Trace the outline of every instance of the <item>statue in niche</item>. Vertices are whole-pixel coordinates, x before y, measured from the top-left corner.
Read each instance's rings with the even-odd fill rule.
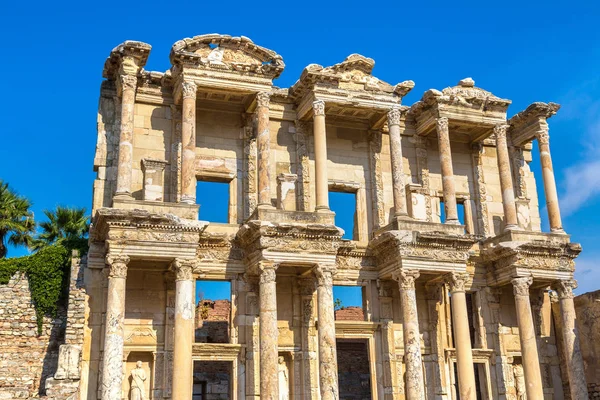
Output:
[[[289,400],[289,382],[288,369],[285,360],[284,356],[278,356],[278,369],[279,391],[279,400]]]
[[[145,392],[145,387],[144,383],[146,380],[146,374],[142,367],[142,361],[137,361],[136,366],[131,372],[131,376],[130,397],[131,400],[147,400]]]
[[[526,389],[524,374],[523,368],[521,364],[514,364],[513,367],[514,380],[515,382],[516,396],[517,400],[527,400]]]

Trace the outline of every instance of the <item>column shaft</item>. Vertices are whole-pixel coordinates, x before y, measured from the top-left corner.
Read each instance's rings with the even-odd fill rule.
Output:
[[[270,164],[270,142],[269,119],[269,104],[270,94],[266,92],[261,92],[257,94],[257,145],[257,151],[258,157],[257,161],[258,171],[258,205],[263,206],[272,207],[270,185],[271,181]]]
[[[583,359],[580,348],[578,333],[575,321],[576,317],[575,308],[573,298],[573,291],[578,286],[574,280],[556,282],[555,288],[558,294],[560,309],[560,315],[562,323],[563,349],[565,357],[571,397],[572,400],[588,400],[588,395]]]
[[[415,288],[415,280],[420,276],[418,271],[399,270],[393,277],[399,282],[400,297],[403,320],[404,352],[404,359],[406,371],[405,393],[407,400],[421,400],[425,398],[422,359],[420,345],[420,338]]]
[[[337,400],[339,396],[337,365],[337,358],[334,309],[333,288],[333,276],[335,269],[332,267],[318,266],[315,270],[318,283],[317,289],[318,309],[318,330],[319,352],[319,377],[321,397],[322,400]]]
[[[563,232],[563,230],[557,192],[555,179],[550,151],[548,130],[547,130],[537,135],[542,171],[546,204],[551,231]]]
[[[276,284],[276,265],[261,262],[260,268],[259,297],[260,310],[259,314],[260,322],[259,332],[260,338],[260,396],[261,400],[279,400],[278,365],[278,338],[277,315]]]
[[[536,338],[530,302],[529,287],[533,281],[531,277],[514,278],[512,281],[514,292],[517,318],[520,340],[527,397],[529,399],[543,399],[543,389]]]
[[[106,262],[109,267],[108,287],[106,311],[105,318],[105,330],[102,369],[102,399],[122,399],[123,365],[123,350],[124,336],[123,327],[125,308],[126,285],[127,265],[129,261],[129,257],[120,255],[118,256],[107,255]]]
[[[315,169],[316,179],[315,183],[316,195],[316,211],[322,210],[329,211],[328,189],[327,166],[326,124],[325,123],[325,103],[320,100],[313,103],[313,109],[314,113],[313,120],[314,125],[313,129],[314,137],[315,165]]]
[[[407,215],[407,209],[405,189],[401,140],[400,123],[401,111],[397,108],[393,108],[388,114],[388,120],[390,147],[391,163],[392,175],[393,193],[395,216],[403,216]]]
[[[448,276],[448,282],[450,286],[452,315],[452,323],[454,334],[454,343],[456,350],[459,391],[461,400],[477,400],[471,340],[470,337],[467,307],[465,290],[464,286],[469,277],[469,274],[459,274],[453,273]]]
[[[500,177],[500,181],[505,219],[505,230],[512,229],[516,229],[518,226],[514,190],[510,165],[510,161],[507,143],[507,139],[506,132],[509,125],[503,124],[494,126],[494,133],[496,134],[497,156],[497,160]]]
[[[442,180],[446,223],[451,224],[459,224],[455,188],[450,142],[449,136],[448,119],[444,117],[437,118],[436,125],[438,137],[439,154],[441,167]]]
[[[117,171],[116,196],[125,197],[131,197],[132,167],[133,141],[134,110],[135,102],[135,94],[137,83],[137,77],[129,75],[120,75],[120,81],[122,94],[121,105],[121,117],[118,160]]]
[[[194,289],[193,266],[196,260],[175,260],[173,264],[173,268],[176,274],[176,283],[174,339],[173,354],[173,362],[172,395],[172,400],[191,400],[192,396],[193,376],[192,348],[194,340]]]
[[[183,100],[182,105],[182,166],[181,179],[182,183],[181,192],[181,202],[191,204],[195,204],[196,200],[196,186],[197,180],[195,172],[196,127],[196,99],[197,85],[191,82],[182,82],[182,89]]]

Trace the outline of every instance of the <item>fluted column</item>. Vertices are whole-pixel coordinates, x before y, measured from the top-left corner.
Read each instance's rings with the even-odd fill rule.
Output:
[[[181,179],[182,183],[181,194],[181,202],[191,204],[195,204],[196,200],[196,189],[197,179],[195,173],[196,125],[196,97],[197,87],[195,83],[183,81],[182,84],[182,94],[183,98],[182,105],[182,164]]]
[[[315,162],[315,171],[316,179],[315,183],[316,195],[316,211],[329,211],[328,187],[327,168],[327,152],[326,135],[325,112],[325,101],[318,100],[313,103],[313,123]]]
[[[269,119],[269,113],[270,93],[266,92],[259,92],[256,97],[257,105],[256,114],[257,112],[257,134],[256,138],[258,159],[257,158],[258,174],[258,207],[272,207],[271,200],[271,194],[270,185],[271,181],[270,162],[270,142]]]
[[[135,103],[135,95],[137,83],[137,77],[130,75],[119,75],[119,81],[121,92],[121,117],[117,171],[116,191],[115,196],[123,198],[131,198],[132,168],[133,142],[134,109]]]
[[[424,399],[424,386],[422,360],[420,345],[420,338],[415,288],[415,281],[420,275],[417,270],[400,270],[393,274],[393,279],[397,281],[399,285],[403,322],[404,350],[404,359],[406,370],[405,395],[408,400],[420,400]]]
[[[539,149],[546,202],[546,205],[551,232],[563,232],[562,222],[560,212],[555,179],[550,151],[548,127],[544,130],[538,133],[537,138]]]
[[[319,365],[319,378],[321,397],[322,400],[337,400],[339,396],[337,365],[337,358],[334,309],[333,288],[333,276],[335,272],[335,267],[320,265],[314,269],[317,280],[318,318]]]
[[[192,348],[194,340],[194,286],[193,267],[195,264],[195,260],[183,259],[176,259],[172,265],[176,275],[175,315],[173,357],[172,400],[191,400],[192,396],[193,376]]]
[[[543,390],[539,360],[536,337],[533,320],[532,312],[530,303],[529,288],[533,281],[532,277],[515,278],[511,281],[513,285],[515,300],[517,318],[521,348],[526,387],[527,399],[544,399]]]
[[[558,294],[562,326],[563,348],[566,364],[571,396],[571,400],[588,400],[588,394],[583,360],[580,348],[578,332],[575,321],[576,317],[575,308],[573,298],[574,297],[573,290],[577,288],[577,282],[574,280],[564,280],[554,283],[553,288]]]
[[[514,190],[510,165],[510,161],[507,143],[507,131],[508,125],[504,124],[499,124],[494,127],[494,132],[496,136],[497,154],[497,160],[499,172],[501,189],[502,193],[503,207],[505,218],[505,230],[516,229],[518,226]]]
[[[391,163],[394,207],[395,216],[398,217],[407,215],[407,209],[405,189],[403,165],[403,160],[401,142],[400,123],[401,111],[396,106],[393,109],[389,111],[387,116],[388,120]]]
[[[270,262],[261,261],[259,267],[260,278],[259,279],[259,301],[260,309],[259,313],[260,323],[259,331],[260,341],[260,398],[270,400],[279,400],[278,365],[278,338],[277,315],[276,284],[276,270],[278,265]]]
[[[102,369],[102,399],[121,399],[122,395],[123,369],[123,349],[124,337],[123,326],[124,320],[126,287],[127,265],[130,260],[128,256],[122,255],[112,255],[110,254],[106,256],[106,263],[109,269],[108,280],[107,301],[105,319],[105,330]]]
[[[439,153],[441,168],[445,215],[446,218],[445,223],[452,224],[459,224],[457,209],[456,195],[451,152],[448,123],[448,118],[444,117],[436,118],[436,127],[438,138]]]
[[[456,350],[459,391],[461,400],[477,400],[471,341],[469,329],[469,317],[467,307],[465,291],[465,284],[469,277],[469,273],[451,273],[446,276],[446,280],[449,285],[451,296],[452,320],[452,325],[454,333],[454,343]]]

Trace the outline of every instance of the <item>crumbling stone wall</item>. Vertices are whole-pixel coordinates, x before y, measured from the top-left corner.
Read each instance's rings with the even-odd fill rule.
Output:
[[[600,399],[600,290],[578,296],[574,299],[577,317],[576,324],[579,334],[581,350],[583,356],[590,399]]]
[[[206,400],[214,400],[229,399],[231,376],[231,362],[217,361],[198,361],[194,363],[194,399],[199,398]],[[201,394],[205,396],[200,397]]]
[[[371,379],[369,365],[368,351],[366,342],[355,342],[337,341],[337,348],[338,378],[339,380],[340,400],[358,400],[371,399],[371,389],[370,385]]]
[[[229,331],[231,307],[231,302],[228,300],[201,300],[196,307],[196,330],[195,332],[196,342],[205,343],[229,343]]]

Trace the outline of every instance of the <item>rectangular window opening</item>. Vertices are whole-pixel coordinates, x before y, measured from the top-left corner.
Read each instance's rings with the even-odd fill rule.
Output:
[[[196,189],[196,203],[200,205],[199,214],[199,219],[211,222],[220,223],[229,223],[230,183],[227,182],[203,179],[198,179]]]
[[[356,192],[344,192],[330,191],[329,194],[330,208],[335,214],[335,224],[344,230],[343,239],[358,240],[357,229],[357,211]]]
[[[204,280],[196,280],[195,339],[195,343],[229,343],[230,339],[231,294],[231,283],[228,281]]]
[[[339,393],[339,399],[372,399],[371,386],[370,361],[369,359],[368,341],[359,339],[336,339],[338,371]]]
[[[465,205],[463,201],[459,200],[457,200],[457,211],[458,219],[461,225],[465,225]],[[440,222],[445,224],[446,220],[446,215],[445,204],[442,197],[441,199],[440,197]]]
[[[333,285],[333,292],[335,316],[335,320],[343,321],[344,320],[361,321],[365,320],[363,288],[362,286],[339,286]]]
[[[231,378],[232,362],[228,361],[194,361],[193,370],[193,391],[192,400],[199,400],[222,399],[227,399],[231,398]]]

